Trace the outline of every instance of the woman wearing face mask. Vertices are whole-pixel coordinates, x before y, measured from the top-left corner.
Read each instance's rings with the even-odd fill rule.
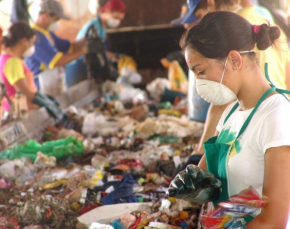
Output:
[[[35,50],[34,43],[36,35],[34,31],[25,23],[17,22],[12,25],[9,29],[5,36],[3,36],[2,42],[4,46],[3,54],[0,57],[0,72],[2,80],[7,90],[7,94],[12,102],[16,92],[21,92],[27,97],[28,103],[29,108],[38,107],[32,104],[31,103],[35,96],[37,89],[33,79],[33,74],[25,64],[22,58],[32,56]],[[9,110],[10,108],[8,101],[4,101],[4,110]]]
[[[234,195],[251,186],[256,189],[261,196],[265,195],[268,199],[268,205],[260,212],[256,212],[254,220],[247,219],[246,228],[266,228],[285,229],[290,210],[290,183],[289,179],[290,169],[290,102],[273,85],[268,82],[256,61],[254,49],[255,44],[259,50],[264,50],[273,45],[280,35],[279,27],[272,27],[267,24],[253,25],[239,15],[229,12],[214,12],[206,15],[199,24],[190,29],[183,37],[182,44],[188,66],[195,74],[197,78],[197,91],[204,99],[213,104],[222,105],[233,100],[237,100],[227,107],[221,118],[217,127],[217,136],[209,140],[204,144],[205,154],[201,160],[198,168],[191,165],[184,171],[180,172],[172,182],[169,188],[169,196],[184,197],[192,202],[196,199],[202,202],[211,201],[219,202],[227,200],[230,196]],[[219,182],[215,179],[210,185],[215,191],[204,196],[200,195],[204,190],[200,185],[196,175],[204,170],[209,170],[221,183],[221,191]],[[217,189],[220,193],[219,197],[215,196]]]
[[[53,115],[56,119],[61,120],[65,118],[65,115],[59,107],[57,103],[53,97],[48,97],[38,92],[37,88],[33,79],[33,73],[26,65],[23,60],[23,57],[27,58],[33,55],[35,51],[34,43],[36,38],[36,34],[34,30],[29,27],[26,23],[21,22],[17,22],[12,24],[7,33],[3,36],[2,41],[4,49],[0,57],[0,75],[3,82],[7,91],[7,93],[12,103],[17,92],[21,92],[25,96],[27,100],[27,104],[29,109],[37,108],[40,106],[45,106],[49,113]],[[4,101],[4,110],[6,111],[10,110],[10,105],[6,99]]]
[[[269,48],[265,50],[261,50],[255,49],[256,53],[257,60],[261,68],[263,72],[265,63],[268,63],[268,71],[272,81],[274,85],[280,88],[290,90],[290,59],[289,48],[287,42],[286,36],[281,29],[281,35],[278,39],[275,46]],[[207,9],[207,10],[218,11],[229,11],[234,12],[241,16],[247,20],[252,24],[260,24],[264,23],[268,20],[273,26],[273,19],[269,13],[267,14],[264,13],[265,9],[261,9],[258,6],[251,4],[251,1],[225,0],[202,0],[202,2],[207,2],[207,8],[204,8],[203,13]],[[204,152],[203,143],[207,140],[214,135],[214,131],[221,116],[227,105],[219,106],[211,104],[208,111],[204,131],[199,144],[194,154],[203,154]],[[202,16],[198,11],[197,7],[194,13],[195,16]],[[242,10],[240,5],[243,1],[244,4]]]
[[[94,25],[98,32],[100,38],[104,40],[105,42],[106,36],[106,29],[111,28],[117,28],[120,24],[122,19],[123,20],[124,19],[126,11],[126,7],[122,0],[99,0],[99,6],[97,16],[92,20],[86,23],[79,32],[76,39],[78,40],[84,37],[86,33],[88,28],[92,25]]]
[[[106,29],[111,28],[117,28],[121,22],[124,18],[126,13],[126,5],[120,0],[98,0],[98,5],[99,5],[96,17],[85,24],[80,30],[75,40],[81,40],[86,34],[89,28],[93,25],[96,29],[98,33],[98,37],[102,40],[104,44],[106,49],[108,48],[106,41]],[[66,79],[68,87],[73,85],[87,78],[87,67],[84,63],[84,58],[82,57],[71,63],[66,66]],[[115,54],[107,50],[106,53],[108,58],[113,62],[117,61]]]
[[[32,56],[26,59],[26,64],[33,72],[35,76],[39,75],[40,87],[40,91],[53,95],[57,95],[54,90],[59,82],[48,81],[46,80],[56,76],[59,72],[57,68],[65,65],[87,53],[87,46],[85,38],[72,43],[68,40],[62,39],[55,35],[54,31],[57,29],[60,19],[69,20],[69,17],[65,15],[61,3],[55,0],[42,0],[40,7],[40,11],[35,23],[32,27],[36,31],[35,52]],[[36,82],[38,85],[38,78],[36,78]]]

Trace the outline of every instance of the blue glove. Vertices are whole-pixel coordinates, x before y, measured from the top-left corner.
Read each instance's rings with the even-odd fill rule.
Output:
[[[221,181],[214,177],[209,171],[203,170],[196,166],[191,164],[186,167],[186,169],[178,173],[175,178],[171,182],[167,194],[169,197],[173,197],[186,200],[187,201],[194,204],[202,204],[210,201],[214,201],[218,199],[220,194],[221,188]]]

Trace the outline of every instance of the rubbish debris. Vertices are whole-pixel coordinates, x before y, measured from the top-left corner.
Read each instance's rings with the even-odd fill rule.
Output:
[[[136,69],[130,59],[124,57],[121,71],[120,84],[110,81],[105,81],[100,88],[100,96],[81,109],[72,107],[67,110],[68,120],[60,123],[56,126],[50,126],[44,130],[42,142],[30,140],[6,149],[0,154],[0,228],[24,228],[28,229],[53,228],[92,228],[121,228],[197,228],[200,206],[195,206],[181,200],[166,197],[166,192],[171,181],[190,155],[192,151],[194,143],[198,142],[202,132],[204,124],[192,121],[186,116],[186,98],[180,99],[185,93],[170,90],[169,80],[160,78],[147,85],[146,91],[129,85],[140,81],[136,79],[124,83],[124,79]]]

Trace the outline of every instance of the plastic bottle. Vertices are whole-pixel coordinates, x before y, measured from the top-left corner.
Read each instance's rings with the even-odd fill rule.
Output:
[[[21,93],[22,92],[17,92],[13,101],[13,119],[15,119],[15,120],[23,118],[26,115],[27,111],[27,101],[26,96]]]

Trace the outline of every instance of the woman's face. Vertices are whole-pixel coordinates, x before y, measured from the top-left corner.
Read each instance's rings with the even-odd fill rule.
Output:
[[[194,72],[197,78],[201,79],[205,79],[213,81],[220,82],[224,65],[225,62],[212,59],[209,59],[204,57],[199,53],[195,50],[191,48],[186,48],[185,53],[185,58],[188,66],[190,70]]]
[[[35,42],[36,38],[36,36],[35,34],[32,38],[28,39],[28,41],[29,47],[33,46]]]
[[[29,56],[33,55],[34,51],[34,44],[36,37],[37,36],[34,36],[29,39],[25,38],[23,38],[21,42],[22,42],[23,51],[22,55],[25,57],[29,57]]]
[[[189,69],[193,71],[197,79],[196,84],[197,93],[205,100],[210,103],[217,105],[223,105],[228,103],[233,100],[237,99],[237,95],[239,82],[237,75],[231,70],[231,66],[228,56],[223,60],[211,59],[203,57],[200,53],[191,48],[186,48],[185,53],[185,58],[188,65]]]
[[[22,44],[24,51],[28,49],[33,46],[36,38],[35,34],[34,36],[29,39],[25,38],[22,39]]]

